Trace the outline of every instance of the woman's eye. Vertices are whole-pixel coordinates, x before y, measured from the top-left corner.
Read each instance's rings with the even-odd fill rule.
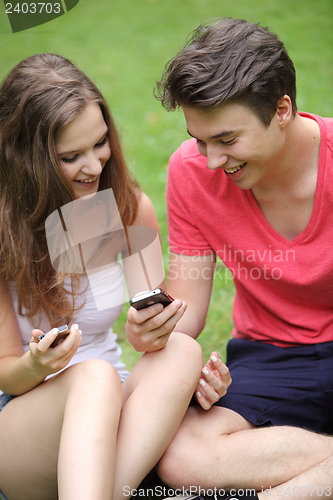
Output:
[[[105,138],[94,146],[96,147],[100,147],[107,143],[108,142],[108,138],[106,135]]]
[[[75,162],[79,155],[78,154],[71,157],[60,158],[62,159],[60,160],[67,163],[71,163]]]

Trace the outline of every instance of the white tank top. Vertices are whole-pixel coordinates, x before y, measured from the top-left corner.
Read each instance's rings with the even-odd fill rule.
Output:
[[[67,366],[89,359],[101,359],[110,362],[118,371],[122,381],[126,378],[128,372],[121,360],[121,349],[117,342],[117,335],[113,333],[112,326],[120,314],[125,298],[125,289],[122,268],[118,262],[108,274],[101,272],[94,274],[94,291],[99,284],[99,289],[105,291],[105,280],[107,279],[108,298],[110,296],[110,304],[116,304],[107,309],[98,310],[95,301],[94,296],[87,277],[81,277],[82,288],[82,292],[76,300],[75,305],[78,306],[84,303],[83,307],[77,312],[73,318],[72,323],[77,323],[82,331],[82,342],[77,352]],[[25,352],[29,350],[29,344],[31,337],[31,330],[34,328],[39,328],[45,332],[49,331],[54,325],[50,325],[46,315],[42,315],[38,318],[34,318],[33,321],[26,317],[18,314],[17,299],[15,288],[9,283],[9,289],[17,316],[23,347]],[[70,285],[67,282],[65,286]]]

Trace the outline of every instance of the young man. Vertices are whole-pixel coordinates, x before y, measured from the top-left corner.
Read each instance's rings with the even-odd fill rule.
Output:
[[[140,350],[152,349],[155,343],[167,338],[178,320],[177,329],[197,338],[203,328],[209,303],[216,255],[223,260],[233,275],[236,291],[233,316],[234,327],[227,351],[227,362],[233,381],[227,393],[207,412],[196,406],[190,407],[175,438],[159,464],[160,474],[167,484],[203,496],[224,489],[240,499],[254,489],[260,499],[333,498],[333,253],[332,249],[333,215],[333,120],[297,112],[295,69],[281,41],[264,27],[241,20],[223,19],[211,26],[199,28],[189,43],[169,64],[163,79],[158,86],[160,99],[167,109],[182,107],[191,139],[182,144],[170,159],[167,196],[171,255],[168,284],[168,293],[183,299],[160,312],[155,307],[139,312],[129,310],[127,331],[130,341]],[[225,388],[226,380],[207,365],[197,399],[204,400],[208,409]]]

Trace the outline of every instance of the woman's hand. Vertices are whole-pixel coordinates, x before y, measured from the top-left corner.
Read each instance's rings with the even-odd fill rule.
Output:
[[[127,321],[125,329],[129,341],[137,351],[142,352],[144,351],[149,352],[159,350],[165,346],[169,338],[177,323],[183,315],[187,306],[181,300],[177,299],[164,308],[162,304],[156,304],[137,311],[132,307],[128,308]]]
[[[210,357],[209,361],[205,365],[202,370],[202,376],[198,383],[195,394],[195,398],[204,410],[210,409],[212,405],[225,395],[232,381],[228,367],[221,361],[220,356],[217,352],[213,352]]]
[[[73,324],[67,337],[60,343],[54,347],[50,347],[51,345],[57,337],[58,329],[54,328],[47,333],[43,339],[39,341],[38,337],[45,332],[38,329],[32,330],[32,338],[30,342],[30,352],[35,371],[42,373],[46,376],[59,371],[65,368],[76,352],[81,342],[81,332],[77,324]]]

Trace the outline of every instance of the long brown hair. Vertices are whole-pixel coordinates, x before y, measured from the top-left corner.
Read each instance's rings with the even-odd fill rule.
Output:
[[[116,128],[105,99],[91,80],[68,59],[54,54],[39,54],[26,59],[13,68],[4,81],[0,89],[0,280],[14,282],[18,294],[19,312],[32,318],[42,309],[46,312],[51,322],[61,318],[69,318],[74,311],[73,301],[64,288],[65,275],[61,275],[53,269],[48,252],[45,231],[45,221],[51,213],[74,199],[70,184],[63,173],[56,152],[56,140],[60,130],[82,112],[88,103],[95,102],[99,104],[108,129],[109,140],[112,153],[101,174],[99,190],[112,188],[124,226],[132,225],[137,213],[137,185],[132,179],[125,162]],[[74,281],[78,286],[79,276],[71,276]]]

